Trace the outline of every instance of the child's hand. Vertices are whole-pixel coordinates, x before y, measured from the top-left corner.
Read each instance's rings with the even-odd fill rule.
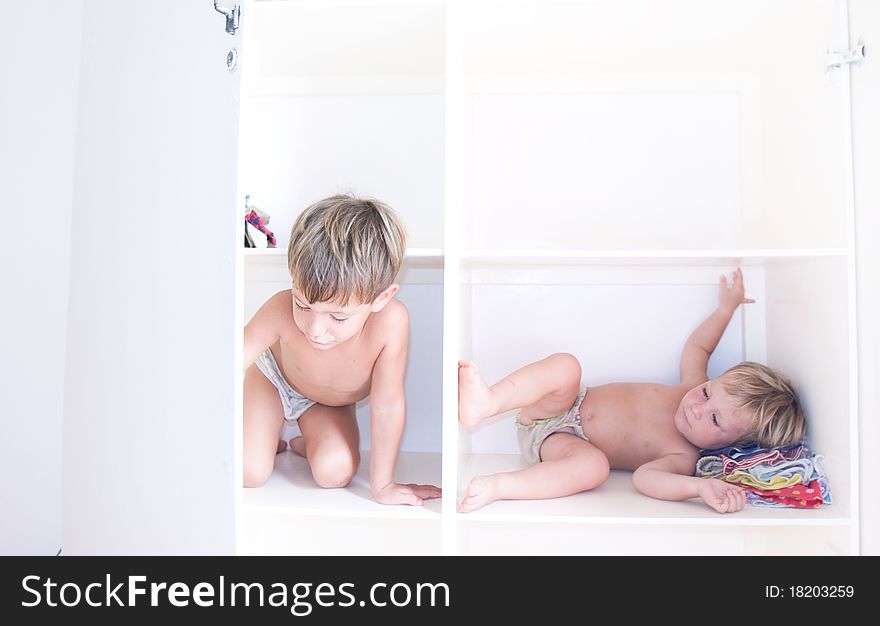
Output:
[[[432,485],[404,484],[400,484],[392,482],[373,493],[377,502],[384,504],[391,504],[422,505],[424,499],[437,498],[441,497],[441,489]]]
[[[733,312],[740,304],[749,303],[753,303],[756,301],[745,297],[743,278],[741,268],[737,268],[734,274],[732,285],[728,286],[728,281],[726,275],[722,275],[720,281],[720,308]]]
[[[740,511],[745,505],[745,495],[743,490],[737,486],[718,479],[710,478],[705,478],[700,480],[697,490],[699,495],[705,503],[720,513],[730,513]]]

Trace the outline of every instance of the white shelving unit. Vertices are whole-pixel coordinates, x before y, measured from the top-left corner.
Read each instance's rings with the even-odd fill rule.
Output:
[[[350,1],[328,2],[251,2],[252,36],[246,43],[242,131],[242,190],[272,215],[279,249],[244,253],[245,320],[266,296],[284,287],[286,234],[297,210],[332,191],[346,189],[381,198],[401,213],[412,235],[401,283],[413,326],[408,383],[408,425],[423,435],[404,445],[398,469],[402,478],[443,484],[444,497],[421,510],[374,505],[364,493],[366,460],[352,488],[327,493],[311,486],[303,460],[282,454],[270,483],[239,498],[238,548],[241,553],[592,554],[857,554],[859,536],[853,221],[847,71],[825,72],[825,51],[845,41],[845,5],[836,0],[706,1]],[[516,468],[514,425],[503,418],[469,432],[457,425],[457,361],[473,357],[490,383],[522,364],[560,350],[580,357],[587,386],[620,379],[676,382],[679,353],[688,332],[716,305],[718,276],[742,265],[749,294],[758,301],[737,313],[709,366],[713,376],[746,357],[780,368],[798,385],[808,414],[811,446],[825,457],[835,504],[814,512],[755,508],[724,517],[697,502],[670,503],[639,496],[623,471],[593,492],[551,501],[497,502],[472,514],[457,514],[455,506],[471,476]]]
[[[460,326],[455,337],[458,358],[474,358],[490,383],[521,365],[560,350],[579,356],[587,386],[620,379],[677,382],[677,361],[686,335],[716,304],[718,275],[742,265],[749,293],[759,301],[737,313],[709,365],[713,376],[746,357],[780,368],[799,386],[809,417],[812,446],[825,455],[835,503],[820,511],[754,510],[723,517],[697,502],[668,503],[637,495],[626,472],[617,472],[597,491],[552,501],[494,503],[472,514],[457,514],[450,536],[456,553],[656,553],[689,554],[856,553],[858,529],[852,210],[849,189],[847,77],[824,72],[824,49],[840,47],[843,6],[836,2],[682,2],[479,2],[462,5],[462,63],[448,70],[461,90],[446,97],[461,106],[460,197],[448,201],[447,240],[446,274],[454,264],[460,276],[455,291],[447,280],[447,300],[455,299]],[[453,434],[458,464],[453,483],[460,497],[470,477],[519,467],[511,418],[502,420]]]
[[[399,298],[410,308],[411,336],[406,384],[408,420],[395,473],[396,481],[441,484],[441,398],[443,275],[443,200],[444,6],[442,2],[291,2],[252,2],[245,6],[250,23],[244,46],[240,190],[271,215],[270,227],[279,239],[275,249],[248,249],[243,254],[243,313],[246,321],[270,295],[290,287],[286,255],[289,230],[296,215],[309,204],[332,193],[349,192],[380,199],[396,209],[407,225],[409,246],[400,277]],[[276,469],[268,483],[259,489],[240,489],[237,505],[237,552],[251,554],[440,554],[440,501],[428,502],[424,507],[382,506],[373,501],[369,488],[369,403],[361,402],[357,407],[362,453],[358,474],[346,490],[324,490],[315,486],[305,460],[288,451],[277,455]],[[288,437],[297,432],[290,426],[284,433]]]

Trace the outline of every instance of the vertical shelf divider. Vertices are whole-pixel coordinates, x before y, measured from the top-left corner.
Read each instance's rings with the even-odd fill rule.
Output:
[[[841,99],[839,113],[845,120],[845,130],[843,157],[845,161],[845,218],[847,261],[847,310],[848,338],[849,426],[850,484],[849,509],[850,521],[850,555],[860,555],[860,508],[859,412],[859,392],[857,314],[857,281],[855,221],[855,183],[854,176],[851,66],[847,65],[839,70],[846,76],[846,88],[841,90]],[[849,37],[849,16],[847,2],[839,2],[840,47],[848,47]]]
[[[463,140],[464,124],[463,9],[460,0],[449,0],[446,4],[445,97],[444,206],[444,257],[443,326],[442,465],[441,552],[444,556],[457,554],[456,516],[458,469],[459,430],[457,410],[458,404],[458,387],[457,362],[459,354],[460,319],[460,282],[461,214],[463,203]]]

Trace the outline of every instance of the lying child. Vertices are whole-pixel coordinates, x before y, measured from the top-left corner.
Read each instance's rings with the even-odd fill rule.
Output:
[[[755,301],[745,298],[742,273],[738,268],[731,287],[722,276],[719,307],[688,337],[680,362],[680,384],[613,383],[581,390],[581,366],[571,354],[555,354],[517,370],[489,388],[471,361],[459,362],[459,421],[470,428],[489,417],[522,407],[516,421],[520,448],[530,466],[522,470],[472,478],[458,510],[468,513],[499,499],[539,499],[560,497],[596,488],[607,480],[611,468],[633,470],[633,483],[639,492],[658,499],[683,500],[698,497],[719,513],[741,511],[746,500],[741,487],[719,480],[693,477],[700,449],[718,448],[740,441],[756,441],[765,448],[796,444],[804,438],[806,428],[803,412],[791,382],[773,370],[759,363],[743,362],[714,379],[707,378],[708,361],[738,305]]]
[[[359,465],[359,435],[354,403],[370,395],[372,446],[370,476],[372,494],[379,503],[421,505],[424,499],[440,497],[440,489],[431,485],[395,484],[392,475],[405,420],[404,378],[409,338],[409,320],[406,306],[394,297],[400,287],[394,280],[405,255],[405,230],[392,210],[380,202],[342,195],[326,198],[305,209],[293,224],[287,256],[293,288],[275,294],[257,311],[244,330],[244,486],[261,486],[273,471],[275,453],[286,445],[278,440],[285,421],[297,421],[303,436],[290,440],[291,449],[306,458],[317,485],[327,488],[345,487],[351,480]]]

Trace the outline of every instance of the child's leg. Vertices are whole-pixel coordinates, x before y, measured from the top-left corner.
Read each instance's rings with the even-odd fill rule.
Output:
[[[259,370],[256,365],[251,365],[245,373],[244,382],[243,410],[244,414],[243,441],[244,487],[258,487],[268,479],[274,468],[275,455],[278,448],[278,442],[284,421],[283,409],[277,390],[272,384]]]
[[[303,437],[291,439],[291,448],[306,457],[315,480],[320,487],[333,488],[345,487],[355,475],[360,461],[359,448],[359,433],[355,413],[355,406],[331,407],[319,404],[315,404],[305,411],[298,421]]]
[[[496,500],[544,499],[562,497],[596,488],[607,480],[611,468],[605,454],[589,442],[569,433],[556,433],[549,436],[541,446],[541,462],[521,470],[485,476],[474,477],[468,485],[466,496],[459,505],[459,512],[471,512]]]
[[[569,409],[579,392],[581,375],[581,365],[572,354],[558,353],[517,370],[494,385],[489,387],[479,375],[476,365],[469,361],[459,361],[459,419],[464,426],[474,426],[483,419],[521,407],[520,422],[526,425],[535,420],[557,415]]]

